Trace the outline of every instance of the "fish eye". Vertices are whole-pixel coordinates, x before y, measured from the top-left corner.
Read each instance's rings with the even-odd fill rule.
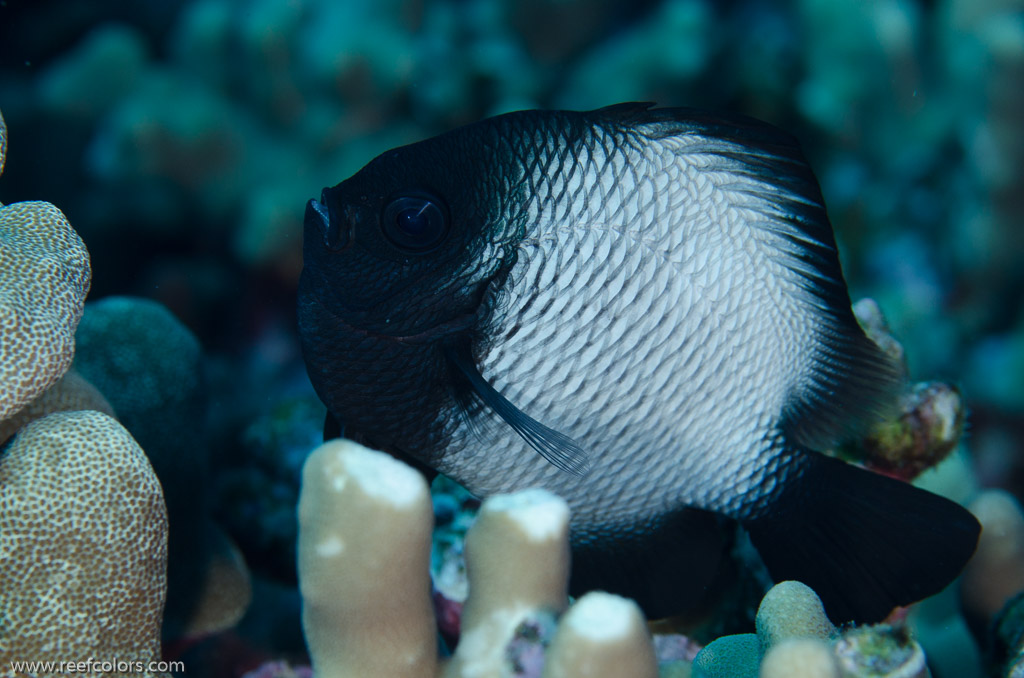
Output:
[[[388,203],[383,212],[381,226],[386,238],[398,248],[411,253],[425,253],[437,247],[446,238],[449,228],[447,213],[442,203],[439,199],[424,195],[406,195],[394,198]]]

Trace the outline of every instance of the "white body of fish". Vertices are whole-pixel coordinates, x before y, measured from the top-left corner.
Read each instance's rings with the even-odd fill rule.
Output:
[[[721,153],[751,153],[729,142],[686,134],[663,136],[660,123],[636,131],[633,140],[615,139],[596,127],[592,142],[537,167],[532,181],[536,191],[527,208],[528,233],[518,248],[518,261],[499,293],[500,318],[495,338],[476,358],[482,375],[496,390],[531,417],[577,441],[589,455],[590,471],[580,478],[554,467],[488,409],[478,415],[488,420],[463,423],[437,469],[463,481],[471,491],[483,495],[541,486],[564,497],[572,507],[576,530],[597,523],[606,528],[688,505],[735,515],[750,498],[770,490],[782,450],[777,443],[779,418],[787,399],[814,381],[814,364],[822,355],[821,335],[830,328],[811,289],[815,272],[803,263],[794,242],[808,239],[798,226],[779,217],[788,202],[804,198],[756,177],[735,172],[741,161]]]

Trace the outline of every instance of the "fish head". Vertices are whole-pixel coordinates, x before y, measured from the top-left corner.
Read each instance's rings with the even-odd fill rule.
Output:
[[[485,176],[492,173],[471,153],[460,152],[458,139],[444,135],[382,154],[349,179],[322,191],[320,199],[307,203],[304,230],[304,273],[312,293],[341,315],[395,338],[415,334],[473,312],[482,288],[490,281],[506,257],[501,235],[507,230],[507,200]]]
[[[457,135],[445,135],[383,153],[346,181],[322,191],[321,198],[307,203],[304,231],[304,263],[299,292],[299,327],[309,375],[320,397],[345,427],[345,433],[364,432],[366,441],[381,447],[422,447],[415,429],[428,430],[450,401],[449,368],[443,357],[444,349],[477,335],[487,289],[513,264],[515,247],[507,233],[517,218],[508,205],[516,197],[502,190],[501,167],[471,150],[487,129],[462,130]]]

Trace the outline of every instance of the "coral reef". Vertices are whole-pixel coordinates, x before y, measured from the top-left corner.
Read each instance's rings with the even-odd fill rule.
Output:
[[[903,623],[836,629],[826,617],[820,599],[800,582],[780,582],[765,594],[757,612],[756,633],[723,636],[707,645],[690,662],[673,657],[662,660],[635,603],[601,592],[588,593],[570,606],[567,599],[568,557],[568,509],[561,499],[535,489],[486,499],[466,539],[466,564],[469,586],[458,643],[450,660],[438,660],[429,584],[425,575],[430,551],[428,539],[432,515],[426,485],[417,472],[389,456],[346,440],[333,440],[314,451],[305,464],[300,505],[300,582],[304,603],[304,623],[316,675],[345,676],[371,675],[464,677],[494,675],[549,678],[576,676],[671,676],[692,668],[693,678],[753,678],[757,676],[929,678],[923,652]]]
[[[205,486],[216,493],[171,516],[172,579],[189,572],[171,599],[167,637],[210,633],[238,619],[202,590],[228,592],[216,573],[241,577],[209,519],[211,512],[237,542],[253,570],[254,614],[229,642],[247,643],[246,661],[230,668],[237,676],[277,656],[302,665],[293,559],[298,468],[321,428],[293,332],[303,202],[344,178],[379,152],[494,113],[526,106],[585,108],[628,98],[739,111],[769,120],[799,137],[825,195],[852,291],[878,301],[857,303],[858,316],[875,340],[906,364],[908,388],[901,405],[868,439],[837,450],[840,455],[968,503],[980,487],[1004,489],[1001,500],[984,492],[973,505],[987,528],[962,588],[963,615],[954,589],[910,609],[907,621],[938,675],[981,678],[983,645],[989,671],[1021,671],[1015,503],[1024,495],[1024,323],[1020,303],[1024,241],[1019,225],[1024,189],[1021,78],[1024,48],[1018,0],[920,2],[643,0],[399,0],[334,3],[327,0],[184,0],[167,3],[85,3],[63,12],[48,3],[0,3],[0,103],[14,140],[0,116],[0,200],[49,199],[0,207],[0,438],[15,446],[13,434],[57,410],[110,408],[153,458],[167,459],[167,502]],[[90,285],[94,298],[135,295],[158,301],[188,328],[194,351],[153,352],[153,339],[109,327],[100,344],[139,354],[139,370],[159,368],[170,407],[135,410],[132,371],[115,380],[113,367],[66,374],[78,315]],[[455,644],[467,595],[462,538],[479,504],[440,481],[434,484],[434,598],[446,643]],[[552,612],[536,615],[513,631],[515,660],[532,671],[559,627]],[[822,641],[784,639],[764,650],[756,673],[795,656],[821,656]],[[739,625],[754,615],[737,595],[715,611]],[[674,671],[689,672],[694,640],[655,638],[680,649]],[[218,670],[196,659],[187,673],[201,678]],[[153,312],[169,340],[183,330]],[[189,388],[203,392],[190,406]]]
[[[6,124],[0,111],[0,174],[2,174],[6,158],[7,136]],[[0,207],[2,207],[2,203],[0,203]]]
[[[844,676],[858,677],[901,678],[932,678],[925,660],[924,653],[919,644],[911,638],[905,626],[890,627],[882,625],[846,630],[836,642],[835,653],[839,660],[841,671]]]
[[[0,587],[0,607],[4,612],[0,632],[0,669],[6,674],[12,661],[83,660],[90,658],[99,662],[152,662],[160,659],[160,630],[164,597],[167,526],[161,488],[142,450],[124,428],[106,414],[84,411],[56,413],[30,423],[20,432],[0,459]],[[85,675],[102,676],[99,665]]]
[[[883,624],[835,629],[825,616],[821,602],[809,588],[797,582],[781,582],[773,587],[763,598],[757,617],[756,634],[739,634],[720,638],[707,645],[695,658],[693,664],[693,678],[727,678],[791,676],[798,678],[930,678],[921,646],[913,639],[907,626]]]
[[[165,591],[167,521],[161,487],[142,449],[113,417],[110,405],[95,388],[74,372],[67,372],[74,350],[74,337],[90,278],[89,256],[81,240],[57,208],[39,201],[0,207],[1,322],[0,331],[0,439],[0,513],[0,672],[7,676],[17,671],[11,662],[90,661],[79,675],[98,676],[116,671],[156,676],[150,664],[161,659],[160,633]],[[0,168],[6,152],[6,129],[0,116]],[[62,670],[40,667],[37,675],[57,675]]]

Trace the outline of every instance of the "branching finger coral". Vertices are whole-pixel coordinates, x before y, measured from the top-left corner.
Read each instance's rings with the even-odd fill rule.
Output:
[[[299,511],[299,578],[304,603],[303,622],[315,673],[319,677],[352,678],[367,676],[468,678],[496,676],[541,676],[553,678],[632,676],[652,678],[658,674],[654,648],[638,607],[629,600],[603,593],[587,594],[565,613],[553,631],[555,617],[568,606],[568,509],[563,500],[539,489],[491,497],[482,505],[479,517],[467,536],[466,550],[470,589],[463,619],[463,634],[452,658],[445,665],[438,661],[435,623],[430,600],[429,562],[432,509],[426,483],[417,472],[392,458],[344,439],[327,442],[311,454],[305,465]]]
[[[330,441],[313,452],[305,463],[299,509],[300,528],[298,546],[300,588],[303,598],[303,622],[314,670],[320,678],[355,678],[362,676],[418,677],[434,675],[437,663],[436,643],[428,577],[432,509],[426,483],[416,471],[381,453],[374,453],[348,441]]]

